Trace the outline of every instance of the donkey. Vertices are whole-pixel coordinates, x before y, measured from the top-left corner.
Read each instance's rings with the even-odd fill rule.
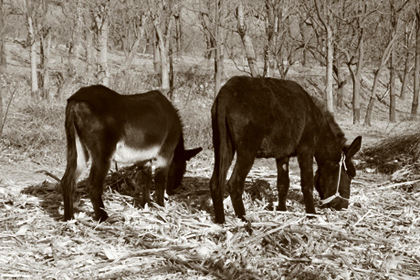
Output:
[[[77,179],[86,167],[87,162],[91,157],[91,166],[87,184],[91,201],[93,205],[96,220],[101,221],[107,220],[108,216],[104,208],[102,197],[104,180],[110,168],[111,161],[122,163],[130,163],[145,167],[155,166],[156,201],[158,205],[164,206],[164,190],[170,195],[180,186],[186,167],[186,162],[203,149],[199,148],[185,151],[181,120],[177,111],[166,97],[160,91],[150,91],[142,94],[126,95],[121,95],[101,84],[82,88],[69,98],[66,109],[65,127],[67,139],[67,167],[61,183],[64,205],[64,219],[69,220],[73,218],[73,198]],[[143,205],[151,200],[148,187],[143,192]]]
[[[345,135],[321,102],[314,99],[296,82],[271,78],[254,78],[242,76],[231,77],[219,91],[212,108],[212,123],[215,158],[214,170],[210,182],[210,189],[217,223],[225,223],[223,207],[223,190],[228,170],[236,152],[237,160],[227,186],[236,215],[244,220],[245,211],[242,196],[245,180],[256,158],[275,158],[278,172],[277,184],[279,200],[277,210],[286,211],[286,198],[289,187],[289,158],[297,156],[301,174],[301,187],[305,201],[306,213],[316,214],[313,198],[314,177],[313,172],[313,158],[315,157],[318,167],[315,178],[315,186],[325,206],[337,209],[347,208],[349,204],[351,179],[357,174],[351,158],[360,150],[362,137],[358,136],[350,145],[346,145]]]

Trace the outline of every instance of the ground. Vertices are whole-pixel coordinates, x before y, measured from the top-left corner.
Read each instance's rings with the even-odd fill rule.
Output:
[[[61,178],[65,168],[65,145],[62,126],[64,101],[57,101],[59,108],[54,108],[55,104],[27,104],[22,92],[13,103],[0,148],[0,279],[272,279],[420,279],[420,204],[419,175],[412,174],[407,178],[407,170],[403,168],[394,174],[384,175],[372,166],[366,167],[364,158],[356,157],[357,175],[353,181],[350,208],[344,211],[316,208],[319,215],[309,219],[305,214],[300,187],[299,170],[295,161],[291,161],[291,189],[287,199],[288,212],[277,212],[273,206],[277,202],[276,171],[274,160],[257,160],[247,179],[244,199],[249,225],[235,218],[229,197],[225,198],[226,225],[215,225],[209,190],[209,181],[213,166],[213,152],[209,144],[201,154],[189,162],[182,189],[165,201],[165,207],[153,206],[142,209],[136,206],[132,191],[132,170],[126,169],[119,173],[111,172],[107,180],[104,195],[105,206],[110,218],[100,225],[92,220],[93,210],[82,181],[76,192],[76,219],[64,223],[62,198],[57,180],[45,175],[45,170]],[[417,128],[418,123],[406,121],[409,102],[399,103],[399,123],[389,124],[386,120],[386,103],[375,107],[373,128],[351,124],[351,111],[345,108],[335,113],[337,120],[350,142],[358,135],[363,135],[363,148],[377,144],[381,139]],[[209,115],[212,99],[192,97],[204,93],[208,85],[196,79],[185,100],[176,103],[184,120],[188,147],[210,142]],[[27,70],[28,56],[16,47],[9,51],[16,58],[10,62],[16,73]],[[123,60],[113,53],[111,65],[116,65]],[[77,83],[73,81],[66,92],[67,96],[75,90]],[[313,68],[320,73],[312,73],[316,78],[324,72]],[[123,89],[124,85],[114,84],[116,88]],[[203,113],[195,124],[198,112]],[[140,66],[147,63],[136,61]]]
[[[106,223],[98,224],[91,220],[92,208],[83,188],[78,189],[77,215],[75,221],[63,222],[61,196],[56,182],[49,177],[36,171],[53,169],[58,177],[64,172],[64,163],[57,166],[41,166],[35,162],[25,161],[2,166],[0,189],[0,247],[1,278],[6,279],[32,278],[37,279],[230,279],[235,276],[239,279],[418,279],[420,268],[420,206],[419,192],[410,191],[389,181],[390,177],[361,169],[353,183],[350,210],[339,212],[317,208],[320,215],[313,219],[306,219],[299,184],[299,171],[295,162],[291,164],[291,189],[288,199],[289,212],[281,213],[269,210],[271,201],[277,202],[275,186],[276,175],[274,160],[257,160],[247,180],[245,199],[248,218],[251,222],[251,229],[234,217],[229,198],[225,200],[227,216],[227,222],[225,226],[214,225],[208,186],[212,170],[212,151],[207,151],[189,163],[182,190],[168,200],[164,208],[156,206],[144,209],[133,206],[133,197],[114,189],[115,179],[108,182],[104,197],[107,210],[111,217]],[[365,143],[376,140],[376,136],[363,133]],[[361,134],[356,131],[349,131],[348,135]],[[123,175],[116,181],[127,179]]]

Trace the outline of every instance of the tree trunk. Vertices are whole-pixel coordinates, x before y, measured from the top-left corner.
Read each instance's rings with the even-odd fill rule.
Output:
[[[383,69],[389,58],[393,48],[394,43],[397,37],[396,33],[389,42],[382,56],[381,63],[379,67],[376,71],[373,85],[369,102],[367,109],[365,118],[364,125],[371,126],[372,114],[376,97],[376,91],[381,74]]]
[[[416,9],[416,43],[415,60],[414,81],[414,92],[411,113],[411,119],[413,120],[417,119],[417,114],[420,89],[420,4],[418,3],[417,2]]]
[[[3,110],[3,92],[4,88],[3,86],[0,90],[0,140],[2,136],[3,120],[4,120],[3,113],[4,115]],[[4,74],[3,73],[1,69],[0,70],[0,75]]]
[[[253,45],[251,38],[247,33],[247,27],[245,23],[244,7],[243,6],[242,2],[239,2],[237,10],[237,29],[238,33],[240,36],[244,47],[250,70],[252,78],[253,77],[258,77],[259,73],[258,68],[256,62],[256,57]]]
[[[407,87],[409,82],[409,75],[411,71],[409,63],[410,55],[410,51],[407,51],[405,62],[404,71],[402,79],[402,83],[401,87],[400,96],[399,96],[401,100],[405,100],[406,96]]]
[[[175,76],[174,73],[173,56],[172,46],[171,45],[169,52],[169,90],[168,95],[170,99],[173,99],[174,81]]]
[[[49,29],[45,29],[47,30],[41,30],[40,53],[40,66],[41,84],[42,82],[41,89],[41,97],[46,100],[50,99],[49,76],[49,57],[51,41],[51,35]]]
[[[337,101],[336,99],[337,106],[338,108],[342,108],[344,103],[344,87],[347,81],[345,79],[343,71],[341,71],[340,65],[341,65],[340,61],[338,61],[336,66],[333,65],[334,72],[336,73],[337,79]]]
[[[165,48],[162,49],[161,43],[159,46],[160,51],[161,65],[161,82],[162,80],[161,87],[161,91],[165,94],[169,93],[170,87],[170,83],[169,74],[170,70],[169,59],[169,55],[167,49]]]
[[[154,69],[155,73],[159,75],[159,78],[161,84],[161,78],[160,80],[161,72],[161,65],[160,52],[158,42],[157,34],[155,33],[153,44],[153,61]]]
[[[223,68],[223,61],[222,40],[223,40],[220,26],[222,21],[220,15],[222,11],[223,7],[223,0],[219,0],[221,1],[216,1],[215,12],[215,46],[216,46],[214,54],[214,64],[215,74],[214,72],[215,82],[214,97],[215,99],[221,87],[221,80]]]
[[[93,62],[94,55],[93,36],[92,31],[91,29],[87,29],[85,33],[85,44],[86,64],[86,71],[89,76],[93,73],[93,68],[94,60]]]
[[[396,74],[395,70],[396,58],[395,50],[393,50],[391,55],[390,62],[390,99],[389,116],[389,120],[392,124],[396,122],[396,91],[395,84]]]
[[[68,52],[68,74],[71,78],[72,77],[76,74],[76,65],[75,65],[79,56],[79,50],[78,46],[80,42],[82,23],[81,8],[82,10],[81,2],[80,0],[76,0],[76,12],[74,25],[74,29],[72,32],[70,44]]]
[[[327,80],[326,91],[326,96],[327,106],[328,110],[332,113],[334,112],[333,99],[333,57],[334,53],[333,40],[333,33],[331,28],[328,24],[327,29],[327,61],[326,76]]]
[[[3,114],[4,116],[3,109],[3,95],[5,87],[1,87],[0,90],[0,140],[2,136],[3,121],[4,119]],[[0,68],[0,78],[3,74],[4,72],[4,70],[1,66]],[[0,5],[2,5],[2,2],[0,2]]]
[[[95,15],[95,19],[97,28],[96,30],[97,34],[97,47],[98,51],[97,66],[97,77],[98,83],[108,86],[109,84],[109,72],[107,60],[108,41],[109,27],[109,15],[107,15],[108,11],[108,4],[106,7],[102,7],[102,9],[99,13]]]
[[[266,29],[266,35],[267,39],[266,44],[264,48],[264,60],[263,77],[268,77],[272,76],[271,70],[272,58],[272,54],[274,47],[274,37],[277,17],[275,14],[275,8],[271,2],[272,1],[265,1],[266,13],[266,23],[265,21]]]
[[[35,35],[32,18],[31,15],[27,15],[28,31],[28,37],[30,45],[30,53],[31,75],[31,98],[37,100],[39,99],[37,69],[37,61],[36,48]]]
[[[127,71],[130,68],[135,55],[136,54],[137,54],[139,49],[140,43],[144,38],[145,31],[144,27],[146,23],[146,16],[142,16],[142,20],[141,25],[138,29],[138,37],[137,37],[126,58],[121,69],[123,73]]]
[[[360,77],[357,73],[352,75],[353,79],[353,101],[352,99],[353,107],[353,123],[356,124],[360,124],[360,91],[361,85],[360,81]]]
[[[170,90],[170,65],[169,56],[171,28],[173,20],[172,17],[169,20],[168,25],[166,28],[166,34],[164,34],[161,28],[160,24],[160,20],[156,16],[153,21],[157,36],[157,42],[159,49],[160,58],[161,66],[161,91],[166,95]]]
[[[178,13],[174,16],[175,20],[175,30],[176,48],[176,55],[179,60],[182,56],[182,28],[180,14]]]
[[[5,44],[5,25],[3,7],[3,0],[0,0],[0,73],[4,73],[7,67],[6,51]],[[1,119],[1,114],[0,117]]]

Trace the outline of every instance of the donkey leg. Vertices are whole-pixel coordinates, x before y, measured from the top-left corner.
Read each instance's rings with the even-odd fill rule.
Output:
[[[102,198],[103,188],[105,178],[108,171],[111,163],[109,159],[104,160],[92,159],[92,164],[90,172],[88,179],[88,185],[90,198],[93,206],[95,215],[95,219],[101,222],[105,221],[109,217],[104,209],[104,206]]]
[[[248,150],[246,150],[243,152],[238,149],[237,158],[232,175],[228,182],[228,189],[236,215],[244,221],[246,221],[245,217],[245,210],[242,198],[242,196],[244,189],[244,185],[246,177],[251,169],[255,159],[255,153]]]
[[[305,203],[306,213],[312,214],[316,213],[314,205],[313,196],[314,183],[313,174],[313,155],[308,153],[304,155],[298,155],[298,160],[300,168],[301,174],[301,187]]]
[[[155,177],[156,197],[156,203],[161,206],[164,206],[164,194],[166,189],[168,173],[168,169],[169,168],[166,167],[162,168],[157,168],[155,171]]]
[[[290,183],[289,176],[289,158],[285,157],[287,158],[284,158],[276,159],[277,168],[278,174],[277,181],[278,195],[279,199],[277,209],[279,211],[287,211],[286,202],[286,200],[289,188]]]
[[[150,164],[145,164],[140,170],[139,175],[139,179],[141,178],[142,180],[138,180],[139,185],[141,181],[144,181],[142,182],[143,186],[142,193],[141,207],[145,208],[146,203],[150,205],[151,198],[150,200],[150,187],[152,183],[152,169]]]

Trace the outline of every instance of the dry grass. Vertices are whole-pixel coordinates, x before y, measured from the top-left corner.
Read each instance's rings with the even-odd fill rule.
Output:
[[[207,162],[195,160],[190,165],[184,181],[184,187],[177,195],[169,198],[164,208],[156,206],[144,209],[134,207],[134,198],[129,194],[133,168],[109,177],[104,198],[110,220],[99,225],[91,220],[92,208],[83,188],[79,187],[77,207],[80,211],[74,221],[62,222],[62,210],[61,195],[55,184],[45,182],[30,187],[22,186],[19,192],[17,186],[2,184],[0,190],[1,209],[0,214],[0,265],[3,279],[23,278],[46,279],[275,279],[417,279],[420,268],[420,198],[417,184],[374,184],[363,175],[359,177],[354,185],[350,209],[344,212],[321,209],[315,219],[306,219],[299,189],[299,177],[295,174],[291,175],[292,188],[289,195],[289,213],[278,213],[269,210],[271,201],[276,195],[274,170],[263,167],[253,169],[246,186],[245,203],[251,227],[235,219],[229,197],[226,201],[227,224],[221,227],[213,222],[208,184],[210,173]],[[266,190],[258,194],[264,186]]]
[[[402,168],[412,167],[416,167],[420,156],[420,133],[416,132],[406,132],[401,134],[395,135],[384,139],[374,145],[366,148],[361,156],[365,159],[367,167],[375,168],[380,172],[390,174]]]
[[[395,139],[382,151],[383,155],[402,153],[401,168],[388,179],[380,174],[359,172],[352,189],[350,210],[339,212],[318,208],[319,215],[309,220],[304,213],[298,173],[292,171],[287,214],[270,210],[277,199],[275,166],[257,163],[247,181],[244,199],[250,226],[235,218],[230,200],[226,198],[225,209],[228,221],[223,227],[214,223],[208,184],[212,169],[210,114],[212,90],[212,76],[201,68],[177,65],[177,80],[174,105],[180,110],[185,127],[186,147],[202,146],[206,149],[190,162],[182,190],[167,201],[165,208],[154,206],[143,210],[135,206],[133,169],[108,176],[104,200],[110,219],[101,225],[91,220],[92,206],[82,185],[77,190],[76,207],[79,211],[74,221],[62,222],[63,211],[61,194],[57,185],[48,181],[19,182],[19,170],[14,170],[15,180],[0,180],[0,279],[260,279],[417,279],[420,271],[420,194],[417,166],[410,158],[410,149],[399,150],[401,143],[390,149]],[[7,77],[10,89],[19,88],[0,144],[0,161],[3,167],[0,174],[12,167],[24,169],[29,161],[39,161],[51,170],[63,172],[62,164],[65,160],[65,147],[63,126],[65,99],[80,87],[92,83],[80,77],[62,83],[63,100],[52,104],[32,104],[29,100],[29,82],[26,75],[11,75]],[[156,77],[150,73],[151,61],[138,58],[129,75],[114,75],[110,87],[122,93],[143,92],[157,86]],[[388,108],[381,103],[373,111],[377,119],[386,118]],[[307,86],[310,92],[317,92],[313,84],[323,84],[321,68],[312,78],[316,82]],[[345,108],[337,115],[342,119],[351,120],[350,110]],[[355,136],[360,134],[360,128],[347,124],[346,131],[352,128]],[[310,74],[305,72],[291,77],[304,83],[303,76]],[[376,138],[383,137],[383,129],[374,130]],[[29,70],[26,64],[15,73]],[[20,49],[13,52],[15,58],[21,54]],[[363,135],[372,136],[372,131],[363,131]],[[54,71],[62,71],[58,63]],[[229,69],[229,76],[238,73]]]

